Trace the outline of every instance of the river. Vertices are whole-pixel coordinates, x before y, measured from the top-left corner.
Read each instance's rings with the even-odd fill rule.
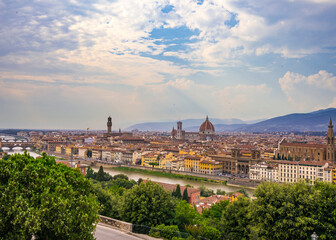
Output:
[[[149,175],[142,173],[125,171],[117,170],[111,167],[105,167],[104,170],[106,172],[113,176],[117,174],[123,174],[128,176],[129,178],[137,181],[140,178],[145,179],[149,179],[153,181],[171,184],[179,184],[182,186],[184,186],[188,184],[196,188],[201,187],[202,185],[209,189],[214,190],[215,193],[217,189],[223,190],[228,193],[233,192],[235,192],[245,187],[242,187],[230,186],[217,183],[206,182],[196,181],[184,179],[168,178],[166,177]],[[253,196],[254,189],[245,188],[250,197]],[[98,171],[99,167],[93,167],[94,171]]]

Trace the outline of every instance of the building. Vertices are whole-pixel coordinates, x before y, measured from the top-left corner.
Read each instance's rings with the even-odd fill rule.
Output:
[[[336,167],[333,167],[332,172],[332,181],[335,185],[336,183]]]
[[[200,138],[203,139],[209,140],[213,139],[213,138],[215,134],[215,129],[212,123],[209,121],[208,116],[206,116],[206,120],[201,124],[199,131]]]
[[[268,164],[264,162],[260,162],[262,163],[255,164],[251,166],[250,165],[249,178],[252,180],[256,180],[271,181],[278,182],[278,164]]]
[[[336,163],[335,155],[336,153],[335,138],[333,129],[332,120],[330,119],[328,128],[327,137],[327,144],[318,144],[296,143],[289,143],[286,139],[282,139],[278,145],[278,149],[276,152],[276,158],[281,159],[297,161],[303,160],[314,161],[328,161]]]
[[[278,176],[280,182],[285,182],[290,183],[297,182],[301,180],[304,180],[313,184],[316,181],[324,181],[331,182],[332,170],[329,166],[330,163],[326,161],[322,161],[318,162],[314,161],[280,161],[279,164],[279,178]]]
[[[198,173],[200,170],[200,162],[202,158],[198,156],[186,156],[184,159],[184,163],[185,171],[194,172]]]
[[[154,167],[159,168],[159,164],[160,158],[158,154],[154,153],[149,153],[142,155],[141,166],[148,167]]]
[[[112,119],[109,115],[107,123],[107,132],[109,135],[112,131]]]
[[[97,160],[101,160],[102,158],[102,149],[101,149],[95,148],[97,149],[92,149],[92,159]]]
[[[316,162],[304,161],[300,161],[298,166],[299,168],[299,173],[298,177],[307,181],[314,182],[317,180],[320,181],[324,181],[324,173],[325,175],[324,169],[327,169],[329,164],[328,162]],[[326,178],[328,178],[327,175]]]
[[[251,166],[258,163],[261,159],[261,155],[259,150],[251,150],[250,157],[242,156],[240,149],[234,148],[232,149],[231,150],[231,155],[210,155],[211,158],[217,161],[218,161],[222,162],[223,166],[223,172],[228,174],[237,175],[245,177],[249,176],[250,165]]]
[[[218,161],[212,160],[212,159],[208,157],[206,158],[201,160],[200,163],[200,167],[199,172],[203,174],[214,175],[219,175],[217,174],[223,173],[223,163]]]
[[[335,139],[332,122],[331,117],[330,119],[328,128],[327,139],[326,161],[330,161],[335,163],[336,157],[335,159],[336,150],[335,143]]]
[[[172,139],[181,140],[187,140],[191,141],[198,140],[211,140],[214,138],[215,134],[215,129],[212,123],[209,121],[208,116],[206,116],[206,120],[202,123],[200,127],[199,132],[187,132],[182,129],[182,122],[180,121],[177,122],[177,128],[175,131],[174,126],[171,132],[171,137]]]

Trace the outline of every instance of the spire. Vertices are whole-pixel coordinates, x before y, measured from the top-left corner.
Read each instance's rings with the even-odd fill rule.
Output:
[[[332,120],[330,116],[329,127],[333,128],[331,127],[333,127],[332,122]]]
[[[206,120],[208,120],[208,114],[206,117]]]

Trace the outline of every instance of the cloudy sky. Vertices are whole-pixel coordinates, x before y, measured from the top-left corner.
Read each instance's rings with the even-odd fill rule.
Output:
[[[0,128],[31,128],[104,129],[108,115],[113,117],[113,128],[124,128],[133,123],[148,121],[159,121],[209,117],[218,118],[239,118],[243,120],[266,118],[297,112],[304,112],[336,106],[336,0],[330,0],[142,0],[67,0],[0,0]]]

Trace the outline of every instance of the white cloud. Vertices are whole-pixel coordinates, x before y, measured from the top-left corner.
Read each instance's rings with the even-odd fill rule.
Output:
[[[322,70],[315,74],[307,76],[300,74],[291,72],[287,72],[282,78],[279,78],[279,83],[282,90],[287,96],[288,101],[295,107],[299,110],[311,110],[321,106],[330,106],[334,104],[333,101],[335,101],[334,97],[336,93],[336,77],[331,73]]]

